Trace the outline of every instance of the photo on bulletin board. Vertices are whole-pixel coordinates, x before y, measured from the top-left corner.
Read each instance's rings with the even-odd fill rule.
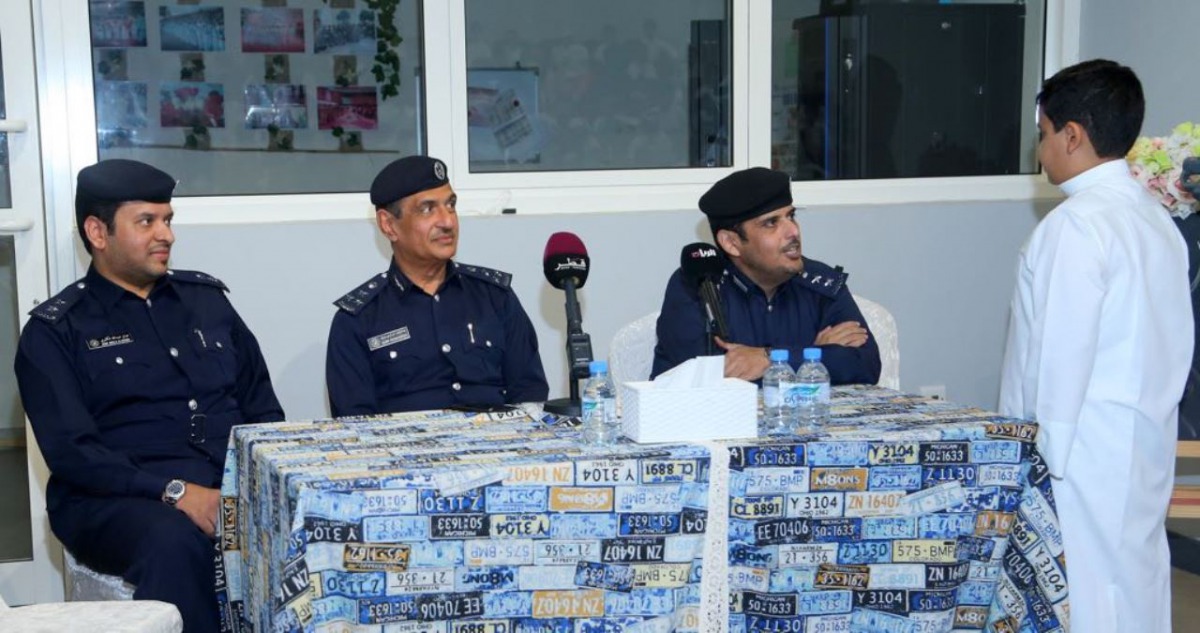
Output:
[[[370,10],[350,10],[318,9],[313,12],[314,53],[373,55],[377,52],[376,41],[376,19],[375,12]]]
[[[163,82],[160,87],[160,127],[188,127],[223,128],[225,124],[224,103],[224,85],[215,83],[183,82]]]
[[[166,51],[225,51],[225,33],[224,8],[218,7],[195,5],[186,6],[159,6],[161,50]]]
[[[372,86],[352,87],[318,86],[317,94],[318,130],[330,130],[338,127],[349,130],[375,130],[378,126],[378,100],[376,87]]]
[[[285,129],[299,129],[308,127],[306,94],[305,85],[283,84],[261,84],[246,86],[244,91],[246,112],[245,117],[245,129],[264,129],[274,127]]]
[[[147,84],[143,82],[115,81],[102,81],[95,84],[97,128],[101,130],[109,130],[143,128],[147,127]]]
[[[94,0],[89,4],[90,16],[90,28],[92,47],[96,48],[133,47],[143,47],[147,45],[146,23],[144,2]]]
[[[274,7],[272,8],[250,9],[245,8],[241,10],[242,53],[304,53],[305,47],[303,10],[296,8]]]
[[[498,69],[468,69],[468,129],[470,163],[536,163],[540,161],[540,152],[544,142],[539,119],[539,76],[537,68],[502,68]]]

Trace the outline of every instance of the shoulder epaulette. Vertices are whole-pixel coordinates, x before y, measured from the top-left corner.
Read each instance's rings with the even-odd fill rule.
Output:
[[[356,288],[335,301],[334,304],[341,309],[352,314],[356,314],[375,298],[386,285],[388,274],[384,272],[374,276]]]
[[[86,281],[80,280],[68,286],[55,296],[39,304],[27,314],[52,323],[56,322],[60,319],[85,295]]]
[[[837,295],[845,284],[848,275],[841,266],[833,267],[818,261],[804,258],[804,268],[798,278],[802,286],[817,293],[831,298]]]
[[[166,272],[170,276],[172,281],[178,282],[202,284],[215,287],[225,292],[229,292],[228,287],[219,279],[205,273],[197,271],[173,269]]]
[[[506,272],[479,266],[455,263],[458,272],[472,278],[488,282],[505,289],[509,288],[511,283],[512,275]]]

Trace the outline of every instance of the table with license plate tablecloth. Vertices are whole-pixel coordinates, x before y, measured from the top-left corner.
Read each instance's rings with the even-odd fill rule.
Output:
[[[584,448],[576,428],[549,416],[435,411],[372,418],[243,426],[233,430],[226,464],[218,539],[218,595],[226,630],[481,633],[550,633],[703,631],[900,632],[1065,630],[1068,611],[1065,565],[1048,476],[1034,445],[1037,426],[987,412],[874,387],[834,388],[833,418],[818,432],[792,437]]]

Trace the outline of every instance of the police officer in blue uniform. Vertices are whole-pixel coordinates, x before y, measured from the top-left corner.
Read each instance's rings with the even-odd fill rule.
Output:
[[[331,409],[335,417],[466,406],[493,406],[547,399],[548,389],[533,326],[511,287],[509,273],[454,262],[459,228],[455,206],[458,199],[448,180],[444,162],[425,156],[411,156],[392,162],[377,175],[370,189],[371,202],[376,206],[378,228],[392,245],[393,257],[388,271],[378,274],[335,302],[337,308],[328,339],[326,380]]]
[[[842,270],[802,256],[800,231],[796,221],[788,177],[785,173],[759,167],[733,173],[714,184],[698,201],[727,263],[718,290],[726,317],[729,341],[714,337],[717,351],[725,353],[725,375],[757,382],[770,364],[767,352],[773,348],[788,349],[792,368],[799,367],[804,347],[819,346],[834,384],[877,383],[881,367],[878,347],[845,283],[847,275]],[[707,353],[706,313],[696,288],[686,283],[681,269],[676,271],[669,281],[657,327],[658,338],[652,372],[653,377],[685,361]]]
[[[14,367],[21,397],[51,475],[47,491],[47,510],[52,530],[77,560],[98,571],[121,576],[136,586],[134,598],[166,601],[178,607],[188,633],[219,630],[219,611],[215,590],[214,541],[227,439],[232,425],[284,419],[257,342],[225,296],[225,284],[204,273],[167,269],[173,241],[171,197],[176,180],[152,166],[130,160],[107,160],[81,170],[77,181],[76,216],[80,236],[93,261],[85,276],[33,310],[20,338]]]

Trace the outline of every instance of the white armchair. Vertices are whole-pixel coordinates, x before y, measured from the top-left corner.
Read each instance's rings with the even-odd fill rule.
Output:
[[[115,602],[111,601],[87,602],[44,603],[12,608],[0,597],[0,631],[28,633],[96,632],[113,633],[180,633],[183,629],[183,623],[177,608],[172,604],[156,601]]]
[[[899,364],[900,358],[897,327],[894,318],[888,310],[878,303],[857,295],[853,295],[855,301],[863,315],[879,347],[882,367],[878,386],[899,390],[900,386],[899,373]]]
[[[132,600],[135,587],[120,577],[101,573],[91,569],[76,561],[72,555],[64,547],[63,552],[67,601],[78,601]]]

